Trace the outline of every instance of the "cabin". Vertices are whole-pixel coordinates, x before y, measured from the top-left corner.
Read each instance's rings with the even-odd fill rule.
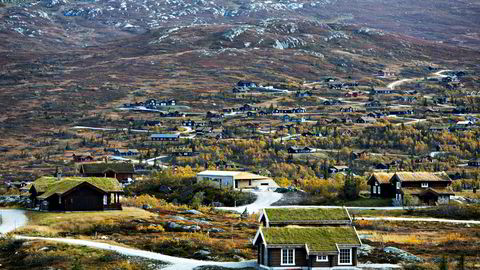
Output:
[[[250,81],[239,81],[238,83],[237,81],[236,88],[254,88],[258,87],[257,83]]]
[[[331,173],[346,172],[350,169],[349,168],[348,166],[330,166],[328,170],[330,174]]]
[[[180,135],[178,134],[152,134],[150,137],[151,140],[154,141],[178,141],[180,137]]]
[[[373,101],[372,101],[368,103],[365,104],[365,107],[369,108],[382,107],[382,105],[379,101],[375,100]]]
[[[150,120],[146,120],[143,125],[146,126],[153,127],[158,126],[162,126],[162,122],[160,121]]]
[[[480,159],[473,159],[468,161],[468,166],[473,167],[480,167]]]
[[[376,112],[371,112],[367,114],[367,117],[374,118],[381,118],[385,116],[385,114],[384,113]]]
[[[342,102],[338,100],[327,100],[323,102],[323,105],[329,106],[342,104]]]
[[[415,111],[412,109],[407,109],[403,110],[396,110],[388,112],[389,115],[411,115],[415,114]]]
[[[85,163],[80,165],[78,169],[79,173],[86,177],[96,177],[115,178],[119,181],[124,182],[129,180],[127,179],[133,179],[133,174],[134,176],[135,170],[133,164],[129,163]]]
[[[175,156],[180,157],[184,156],[187,157],[195,156],[199,154],[198,152],[195,152],[191,150],[184,150],[182,151],[181,150],[177,151],[171,152],[171,156]]]
[[[380,70],[375,74],[377,77],[381,77],[385,78],[390,77],[394,77],[396,76],[396,72],[385,70]]]
[[[313,95],[312,92],[308,91],[303,92],[299,91],[300,92],[296,92],[296,96],[297,98],[310,97]]]
[[[356,123],[367,124],[372,124],[376,123],[376,119],[375,118],[367,117],[361,117],[356,120]]]
[[[352,159],[356,159],[368,157],[367,156],[370,154],[366,151],[353,151],[352,154]]]
[[[452,195],[454,195],[451,186],[452,181],[445,172],[438,173],[422,172],[396,172],[389,181],[393,186],[395,190],[395,199],[399,204],[403,204],[405,195],[408,194],[416,197],[424,204],[432,205],[437,204],[448,204]]]
[[[196,123],[195,121],[191,120],[185,120],[183,121],[182,122],[182,126],[194,127]]]
[[[346,108],[342,108],[341,107],[340,112],[355,112],[355,109],[352,107],[348,107]]]
[[[394,174],[394,173],[375,172],[377,173],[374,173],[368,178],[367,183],[370,187],[370,193],[372,198],[393,198],[395,195],[395,191],[392,184],[391,185],[390,180]]]
[[[371,91],[371,94],[376,95],[387,94],[391,94],[395,93],[395,90],[389,89],[376,89]]]
[[[75,154],[75,153],[71,156],[73,157],[73,161],[78,163],[79,162],[92,162],[94,160],[93,156],[87,153],[81,154]]]
[[[314,152],[314,149],[309,147],[298,147],[292,146],[287,149],[288,153],[310,153]]]
[[[233,189],[251,189],[259,187],[273,188],[277,188],[279,186],[271,178],[246,172],[234,171],[217,171],[208,170],[197,173],[197,182],[205,181],[209,181],[215,184],[220,187],[225,187]]]
[[[261,269],[357,269],[357,250],[362,244],[354,226],[352,226],[351,219],[346,209],[293,208],[272,208],[264,209],[259,219],[263,224],[258,230],[252,242],[257,248],[257,263]]]
[[[91,211],[114,210],[123,210],[120,201],[120,197],[123,193],[123,189],[117,179],[113,178],[102,178],[92,177],[88,178],[78,177],[67,177],[63,178],[47,177],[42,177],[32,183],[29,188],[30,198],[33,208],[37,207],[41,210],[48,211]]]
[[[114,155],[117,156],[135,156],[139,155],[139,151],[136,149],[115,149],[114,151]]]

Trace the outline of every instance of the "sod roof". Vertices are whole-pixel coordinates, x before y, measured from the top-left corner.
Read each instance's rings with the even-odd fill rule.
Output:
[[[337,220],[350,220],[349,216],[345,208],[333,208],[329,209],[321,208],[268,208],[264,209],[270,223],[280,222],[297,221],[316,221]]]
[[[55,194],[61,195],[69,191],[82,183],[86,182],[92,185],[105,192],[124,192],[120,184],[117,179],[113,178],[82,177],[70,177],[62,178],[60,181],[53,177],[42,177],[34,182],[33,184],[38,192],[44,192],[42,195],[38,196],[39,199],[45,199]],[[37,183],[42,189],[42,191],[37,190]]]
[[[337,251],[337,245],[362,245],[353,226],[345,226],[333,227],[329,226],[319,227],[285,227],[278,227],[260,228],[267,245],[307,245],[309,252],[320,252]]]
[[[435,181],[451,181],[451,180],[445,172],[438,173],[424,172],[396,172],[395,175],[400,181],[405,181],[409,182],[413,181],[417,182],[420,181],[424,182]]]
[[[87,174],[90,173],[104,173],[108,171],[112,171],[116,173],[134,173],[134,168],[133,164],[129,163],[84,163],[86,164],[82,164],[80,168],[82,172]]]
[[[369,181],[369,182],[374,178],[381,184],[389,184],[390,182],[390,180],[394,174],[395,173],[390,173],[380,172],[378,173],[373,173],[370,178]]]

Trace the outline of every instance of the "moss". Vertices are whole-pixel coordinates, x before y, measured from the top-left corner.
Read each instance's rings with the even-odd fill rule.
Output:
[[[84,182],[87,182],[104,191],[121,191],[123,190],[118,181],[114,178],[85,177],[72,177],[62,178],[61,180],[57,180],[53,177],[42,177],[34,182],[33,184],[37,190],[44,190],[44,194],[38,197],[41,199],[47,198],[54,194],[61,194],[66,192]]]
[[[310,251],[336,251],[337,247],[336,244],[344,244],[359,245],[361,244],[357,236],[357,234],[354,228],[349,226],[334,227],[327,226],[323,227],[279,227],[261,228],[262,232],[268,245],[276,244],[280,245],[284,244],[299,245],[307,245]]]
[[[265,208],[268,218],[270,222],[279,222],[297,220],[349,220],[348,214],[346,209],[340,208],[331,209],[313,208]]]

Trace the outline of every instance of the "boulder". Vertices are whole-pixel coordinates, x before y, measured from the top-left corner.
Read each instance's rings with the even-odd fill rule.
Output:
[[[374,247],[373,247],[367,244],[363,244],[359,249],[358,247],[358,255],[361,256],[367,256],[372,253],[372,251],[376,248]]]
[[[196,252],[195,251],[194,255],[206,256],[211,254],[211,252],[206,250],[200,250]]]
[[[212,228],[207,230],[209,231],[207,232],[214,233],[225,232],[225,230],[220,228]]]
[[[189,214],[198,215],[202,214],[202,212],[195,210],[191,209],[193,210],[187,210],[180,213],[181,214]]]
[[[407,262],[424,262],[424,259],[423,259],[408,252],[397,248],[395,247],[385,247],[383,250],[384,252],[392,254],[399,258],[401,260]]]

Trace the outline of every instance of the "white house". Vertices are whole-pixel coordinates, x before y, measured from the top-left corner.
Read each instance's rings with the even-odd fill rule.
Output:
[[[232,171],[219,171],[207,170],[201,172],[197,174],[197,182],[204,181],[211,181],[217,183],[221,187],[226,187],[234,189],[252,188],[261,187],[279,187],[271,178],[246,172]]]

